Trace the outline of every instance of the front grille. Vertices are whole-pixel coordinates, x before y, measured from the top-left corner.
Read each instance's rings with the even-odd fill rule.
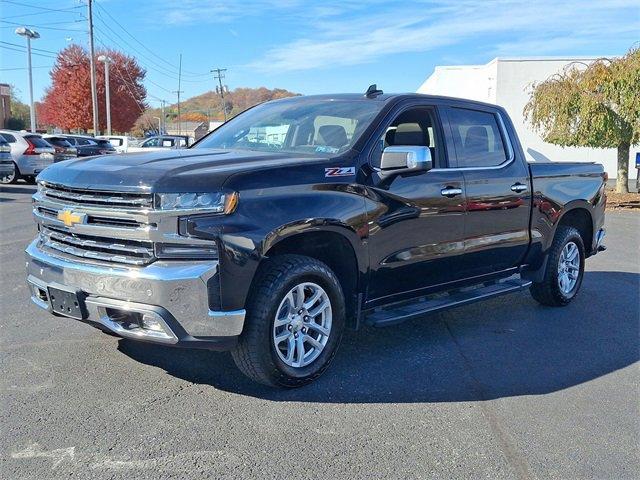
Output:
[[[89,225],[97,225],[109,227],[127,228],[136,229],[143,229],[155,227],[155,224],[143,223],[130,218],[118,218],[98,213],[88,213],[86,223]],[[58,213],[59,211],[53,208],[38,205],[34,209],[41,215],[50,219],[57,219]]]
[[[72,233],[64,229],[50,226],[40,226],[40,241],[42,246],[70,255],[95,260],[133,265],[144,265],[154,260],[154,250],[152,242],[108,238]]]
[[[153,207],[153,195],[149,193],[112,192],[82,189],[62,186],[48,183],[44,183],[40,191],[44,198],[54,201],[61,201],[66,204],[127,209],[149,209]]]

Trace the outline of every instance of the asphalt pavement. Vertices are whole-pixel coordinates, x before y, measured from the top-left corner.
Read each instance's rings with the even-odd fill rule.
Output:
[[[525,291],[383,329],[368,328],[347,334],[331,368],[316,383],[298,390],[280,391],[253,384],[236,370],[229,354],[157,346],[119,339],[74,320],[52,317],[30,303],[25,283],[23,250],[36,231],[30,212],[31,185],[0,186],[0,479],[113,478],[407,478],[640,479],[640,377],[639,372],[640,212],[607,212],[607,251],[589,260],[581,293],[568,308],[540,307]]]

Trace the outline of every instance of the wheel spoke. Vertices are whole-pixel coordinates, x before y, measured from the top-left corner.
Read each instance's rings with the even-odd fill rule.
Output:
[[[306,324],[309,329],[312,329],[324,335],[329,335],[329,329],[322,326],[314,322],[309,322],[311,323]]]
[[[287,352],[286,359],[287,363],[291,364],[293,362],[295,350],[296,345],[294,337],[291,335],[288,339]]]
[[[296,362],[299,367],[303,366],[304,355],[305,351],[304,346],[304,341],[302,336],[300,336],[295,340],[296,346]]]
[[[319,298],[321,298],[324,292],[321,290],[317,290],[308,300],[304,302],[304,308],[308,310],[312,308],[314,304],[318,301]]]
[[[304,286],[305,285],[301,284],[296,287],[296,297],[295,308],[298,309],[303,307],[304,303]]]
[[[275,337],[275,344],[278,345],[289,338],[291,335],[291,333],[287,330],[286,329],[283,333]]]
[[[322,350],[324,347],[319,341],[309,335],[305,335],[304,337],[304,341],[305,341],[318,350]]]
[[[330,306],[329,300],[325,299],[316,307],[312,310],[309,311],[309,315],[314,318],[320,313]]]

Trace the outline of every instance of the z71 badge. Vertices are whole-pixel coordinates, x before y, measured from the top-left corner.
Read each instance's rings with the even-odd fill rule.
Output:
[[[328,168],[325,168],[325,177],[349,176],[355,175],[355,167],[332,167]]]

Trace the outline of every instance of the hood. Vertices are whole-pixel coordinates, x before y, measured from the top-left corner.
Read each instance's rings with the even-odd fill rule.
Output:
[[[289,154],[199,148],[199,149],[170,150],[87,157],[58,163],[46,168],[37,179],[70,187],[101,190],[161,192],[211,191],[221,188],[228,177],[241,171],[280,167],[287,165],[294,165],[326,159],[293,156]]]

